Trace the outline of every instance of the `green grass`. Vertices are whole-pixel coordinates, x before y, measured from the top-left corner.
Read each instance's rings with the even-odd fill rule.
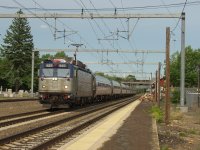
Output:
[[[180,132],[179,135],[180,136],[182,137],[186,137],[188,135],[184,132]]]
[[[168,145],[163,145],[162,147],[161,145],[161,150],[169,150],[169,149]]]
[[[161,109],[157,106],[152,106],[151,111],[150,109],[151,114],[153,117],[154,118],[155,118],[158,123],[164,122],[163,121],[163,113]]]
[[[198,132],[194,129],[190,129],[188,132],[188,134],[198,134]]]

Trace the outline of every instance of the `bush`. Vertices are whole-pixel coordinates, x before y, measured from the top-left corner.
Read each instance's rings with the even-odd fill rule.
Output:
[[[151,114],[153,117],[154,118],[155,118],[158,123],[161,123],[163,120],[163,113],[161,109],[157,106],[152,106],[151,110]]]
[[[180,91],[178,89],[174,89],[174,91],[172,93],[172,97],[171,102],[175,104],[180,103]]]

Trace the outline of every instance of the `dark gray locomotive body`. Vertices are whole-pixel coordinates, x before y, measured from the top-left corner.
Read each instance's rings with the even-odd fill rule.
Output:
[[[85,68],[85,65],[80,62],[75,62],[69,63],[64,60],[60,59],[55,59],[53,60],[44,61],[44,62],[40,64],[39,75],[39,87],[40,101],[44,107],[53,108],[66,107],[76,105],[82,105],[86,103],[91,103],[97,101],[107,100],[111,98],[116,98],[135,94],[132,89],[128,86],[121,84],[116,81],[108,80],[107,78],[100,76],[95,76],[90,70]]]

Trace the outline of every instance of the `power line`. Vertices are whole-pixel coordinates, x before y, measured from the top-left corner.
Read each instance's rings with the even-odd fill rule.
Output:
[[[85,62],[85,64],[92,64],[96,65],[103,64],[108,65],[106,64],[112,65],[114,65],[125,64],[123,65],[132,64],[144,65],[142,64],[151,65],[158,65],[158,63],[156,62]]]
[[[104,38],[106,36],[104,32],[101,28],[96,21],[95,19],[94,21],[103,35],[104,35]],[[92,6],[96,11],[98,15],[99,15],[99,14],[96,8],[92,2],[91,0],[89,0],[89,1]],[[111,32],[109,28],[107,26],[103,19],[101,19],[101,20],[108,29],[110,32]],[[80,0],[83,6],[87,9],[82,0]],[[113,67],[108,64],[108,65],[111,69],[112,71],[113,69]],[[109,40],[108,42],[111,46],[112,47],[114,48],[112,44],[111,44]],[[107,56],[107,60],[108,62],[108,58]],[[90,12],[89,10],[88,12]],[[108,56],[108,53],[107,54]],[[103,60],[102,59],[102,61],[103,61]]]
[[[171,31],[172,32],[174,32],[176,29],[179,23],[182,18],[182,14],[184,13],[184,10],[186,6],[187,2],[187,0],[186,0],[183,7],[182,12],[180,16],[176,25],[175,26]]]
[[[119,55],[121,56],[122,59],[125,61],[127,59],[128,60],[128,57],[126,55],[125,56],[120,54]],[[112,2],[112,0],[109,0],[113,7],[116,8],[116,6],[114,5],[114,3]],[[120,19],[120,22],[125,31],[126,31],[125,27],[123,26],[122,20]],[[117,40],[117,43],[120,49],[122,48],[120,46]],[[115,15],[117,13],[115,9]],[[130,64],[128,64],[129,66],[132,67]],[[117,33],[118,34],[118,33]],[[125,57],[126,57],[126,58]],[[124,58],[125,58],[125,59]]]
[[[79,33],[77,33],[80,38],[90,47],[92,47]],[[63,22],[60,20],[58,20],[62,25],[67,27],[69,30],[74,31],[73,29],[68,26]],[[47,9],[46,9],[34,0],[31,1],[35,2],[35,5],[36,3],[39,7],[48,12]],[[50,13],[49,12],[49,14],[50,14]]]
[[[84,11],[88,11],[89,14],[90,12],[87,10],[87,7],[85,5],[82,0],[80,0],[81,4],[79,2],[75,1],[79,5],[82,7],[83,6],[85,9],[82,10],[82,14]],[[96,22],[96,20],[94,20],[95,23],[101,32],[105,36],[104,32],[103,31],[97,22]],[[92,27],[92,29],[95,34],[97,38],[98,37],[97,33],[95,31],[92,24],[91,23],[88,18],[88,20],[90,24],[91,27]],[[112,66],[108,65],[109,68],[111,68],[112,71],[113,69]],[[104,48],[104,46],[102,44],[100,44]],[[102,59],[103,59],[103,53],[102,53]],[[82,5],[81,4],[82,4]]]
[[[78,33],[78,35],[87,45],[91,47],[89,43]],[[60,20],[58,20],[62,25],[67,27],[69,29],[73,31],[73,29],[68,26],[63,22]],[[40,7],[45,10],[46,10],[46,9],[34,0],[31,1],[33,1]],[[92,27],[91,25],[92,29],[94,28]],[[95,54],[90,54],[93,55]],[[98,58],[98,57],[97,56],[97,58]]]
[[[69,27],[63,22],[59,20],[59,21],[62,25],[67,26],[68,29],[73,30]],[[89,45],[91,47],[89,43],[85,40],[84,40],[80,34],[78,34],[81,39],[83,39],[84,42],[88,44],[86,45]],[[31,0],[33,1],[36,3],[37,3],[37,5],[41,7],[45,10],[45,8],[40,5],[40,4],[36,2],[34,1],[36,0]],[[92,52],[91,56],[92,55],[98,58],[98,56],[95,56]],[[93,27],[91,23],[91,26],[94,32],[95,32]],[[90,23],[90,22],[89,21],[89,23]]]
[[[140,53],[144,54],[145,53],[149,54],[150,53],[165,54],[165,51],[163,50],[134,50],[122,49],[118,50],[114,49],[88,49],[84,48],[84,49],[79,48],[79,52],[84,53],[101,53],[99,52],[106,53]],[[51,48],[45,49],[44,49],[39,48],[35,50],[38,51],[54,51],[58,50],[59,51],[74,52],[76,49],[67,48],[63,49],[62,48],[52,49]]]
[[[107,25],[103,19],[101,19],[104,25],[108,30],[111,34],[111,31],[109,27]],[[99,14],[98,10],[96,8],[92,2],[93,1],[89,0],[90,4],[92,5],[94,9],[96,9],[97,14]],[[111,4],[115,7],[115,6],[112,2],[111,0],[110,0]],[[120,46],[119,44],[119,47],[121,50]],[[111,42],[109,41],[108,41],[109,43]],[[126,60],[124,59],[123,57],[124,61]],[[113,47],[114,49],[114,44]],[[121,21],[121,19],[119,20]],[[121,55],[120,53],[119,55]],[[82,1],[81,0],[81,2],[82,2]],[[121,22],[121,23],[122,23],[123,22]],[[118,42],[117,41],[117,43],[118,43]],[[112,45],[111,44],[111,46],[112,46]]]
[[[22,7],[35,16],[38,16],[31,11],[26,9],[27,8],[20,3],[15,0],[13,0],[15,3]],[[39,17],[40,20],[49,26],[49,27],[55,29],[53,30],[57,30],[57,28],[51,25],[45,20],[43,20],[43,19]],[[71,38],[67,37],[70,41],[74,42]],[[60,23],[61,23],[66,26],[61,20]],[[37,5],[40,5],[38,6],[42,7],[38,2]],[[85,42],[89,45],[89,44],[86,40]],[[70,30],[71,28],[67,26]],[[81,35],[80,36],[79,34],[80,38],[82,38]],[[52,17],[52,16],[50,13],[51,17]],[[44,9],[43,7],[42,9]],[[53,34],[53,33],[52,32],[52,34]],[[92,47],[91,46],[91,48],[92,48]]]
[[[31,11],[32,10],[26,9],[26,7],[22,5],[22,4],[15,0],[12,1],[14,2],[20,6],[24,9],[31,13],[32,15],[36,16],[38,16]],[[47,25],[49,28],[52,34],[53,34],[53,31],[51,29],[52,27],[55,31],[57,29],[54,27],[45,20],[44,20],[41,18],[39,18],[40,20],[46,24],[47,24]]]
[[[127,39],[128,39],[129,46],[133,49],[132,45],[130,44],[130,40],[129,40],[129,19],[127,21],[128,22],[128,32],[127,32]],[[129,60],[128,57],[126,55],[121,55],[121,54],[119,54],[120,56],[124,59],[124,62],[126,59]],[[109,0],[113,7],[116,8],[116,6],[114,5],[114,3],[112,2],[112,0]],[[120,19],[120,22],[121,22],[123,28],[124,28],[124,31],[126,31],[126,30],[122,22],[122,20]],[[124,10],[123,3],[122,3],[122,0],[121,0],[121,5],[122,5],[123,10]],[[135,28],[137,24],[137,22],[136,23],[135,26],[134,26],[133,31]],[[118,40],[117,43],[119,47],[121,46],[119,45]],[[130,67],[134,67],[131,64]],[[115,9],[115,13],[117,13]],[[122,11],[125,12],[125,11]],[[120,49],[122,49],[120,48]],[[123,57],[125,57],[123,58]],[[139,19],[138,19],[139,20]],[[125,59],[124,58],[125,58]]]
[[[99,38],[97,33],[94,28],[93,24],[91,23],[90,19],[87,19],[91,27],[93,32],[97,39]],[[76,4],[77,4],[81,7],[83,6],[76,0],[75,0]],[[99,43],[102,48],[105,49],[104,47],[105,46],[101,44],[103,43]],[[83,11],[82,13],[87,10],[88,9],[84,10]],[[103,53],[102,55],[102,60],[103,58]],[[98,56],[97,57],[98,59]]]

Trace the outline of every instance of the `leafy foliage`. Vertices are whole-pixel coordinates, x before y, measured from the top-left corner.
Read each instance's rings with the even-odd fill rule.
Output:
[[[152,106],[151,111],[150,109],[151,114],[156,120],[159,124],[160,123],[163,121],[163,113],[161,109],[157,106]]]
[[[173,92],[172,90],[172,100],[171,98],[172,103],[176,103],[174,104],[180,103],[180,90],[176,88],[175,88]]]
[[[196,87],[198,82],[197,83],[198,78],[197,73],[197,67],[200,63],[200,49],[193,50],[190,45],[187,48],[186,46],[185,53],[186,62],[185,65],[185,86],[188,87]],[[179,52],[175,52],[171,57],[170,68],[170,81],[173,86],[179,87],[180,85],[180,75],[181,57]]]
[[[67,62],[67,60],[71,60],[72,58],[67,56],[65,53],[66,52],[61,51],[63,52],[57,52],[55,55],[47,54],[42,55],[40,61],[49,60],[56,58],[63,59],[65,59]]]
[[[136,80],[135,76],[131,75],[129,75],[124,78],[123,77],[111,76],[106,74],[106,75],[102,72],[97,72],[94,74],[105,77],[111,80],[114,80],[120,82],[127,82],[136,81]]]
[[[0,86],[5,87],[9,84],[7,80],[5,80],[6,73],[10,70],[9,69],[7,66],[8,62],[7,59],[1,58],[0,59]]]
[[[25,89],[30,88],[31,66],[31,61],[32,51],[34,47],[33,42],[33,38],[31,34],[31,29],[26,18],[15,18],[7,31],[7,32],[4,39],[4,44],[1,45],[2,64],[1,65],[2,68],[5,69],[3,74],[1,74],[1,78],[4,78],[8,83],[8,87],[13,88],[11,87],[15,87],[15,91],[18,91],[20,87]],[[20,14],[24,14],[21,10],[16,13]],[[36,54],[35,59],[39,56]],[[6,61],[6,65],[4,65],[5,63]]]

